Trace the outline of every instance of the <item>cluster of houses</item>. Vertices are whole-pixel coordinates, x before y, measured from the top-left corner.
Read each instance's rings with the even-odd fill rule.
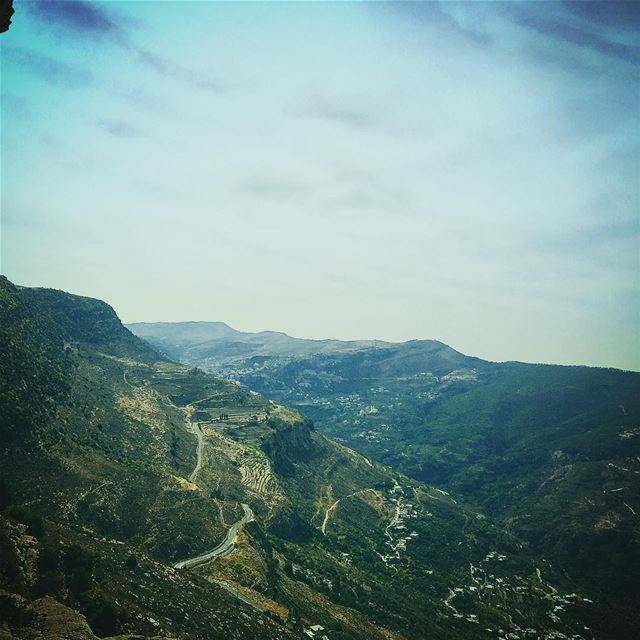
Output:
[[[548,616],[552,623],[565,626],[560,616],[570,606],[585,603],[591,603],[591,600],[574,593],[563,595],[543,580],[539,569],[536,570],[538,583],[534,587],[526,580],[519,576],[498,575],[498,563],[506,562],[507,556],[491,550],[477,567],[470,563],[471,584],[464,587],[449,588],[449,593],[443,602],[452,617],[465,620],[473,624],[481,624],[477,614],[460,612],[455,605],[455,599],[465,594],[476,596],[482,603],[492,606],[498,605],[502,609],[510,594],[516,597],[516,601],[527,596],[540,599],[547,611]],[[582,631],[587,632],[587,636],[575,632],[569,635],[558,629],[542,631],[518,625],[509,614],[510,621],[506,628],[486,628],[487,632],[495,633],[498,640],[536,640],[543,637],[547,640],[584,640],[585,637],[590,637],[589,628],[585,626]]]
[[[337,404],[344,408],[350,409],[354,409],[358,407],[361,403],[361,398],[358,393],[354,392],[349,394],[343,395],[339,395],[334,398]]]
[[[304,630],[304,634],[311,638],[321,640],[329,640],[329,637],[324,633],[324,629],[320,624],[312,625]]]
[[[404,491],[400,485],[396,483],[391,492],[390,502],[395,505],[395,513],[389,525],[385,528],[385,534],[388,539],[385,544],[391,548],[391,553],[385,554],[378,554],[385,564],[389,566],[395,561],[400,559],[402,552],[406,551],[406,546],[408,542],[417,538],[419,534],[415,531],[408,532],[406,523],[407,519],[417,517],[417,513],[413,505],[405,499]]]
[[[618,433],[618,438],[623,439],[629,439],[636,436],[640,435],[640,427],[634,427],[636,428],[626,429]]]
[[[362,417],[366,415],[374,415],[378,413],[379,412],[378,408],[374,405],[369,405],[359,410],[358,414],[361,418]]]

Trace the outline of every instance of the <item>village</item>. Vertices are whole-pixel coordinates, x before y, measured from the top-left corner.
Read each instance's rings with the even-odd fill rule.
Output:
[[[490,607],[504,605],[505,602],[514,601],[513,613],[509,615],[509,621],[507,628],[487,627],[486,631],[492,633],[499,640],[589,640],[593,638],[590,629],[583,625],[582,633],[567,633],[567,628],[572,625],[570,620],[564,620],[562,616],[573,607],[592,604],[593,600],[575,593],[563,594],[544,580],[540,569],[536,567],[535,576],[528,579],[517,575],[509,575],[508,571],[502,569],[500,565],[508,563],[508,556],[491,550],[476,567],[471,563],[469,569],[470,583],[462,587],[449,588],[449,593],[443,602],[453,618],[463,619],[472,624],[480,625],[481,621],[477,614],[460,611],[468,608],[471,601],[476,611],[478,603]],[[514,604],[526,598],[538,600],[536,605],[546,609],[546,614],[550,621],[564,629],[541,630],[521,625],[514,621],[515,614],[522,614]],[[461,603],[456,607],[456,599],[460,599]]]
[[[415,531],[411,531],[407,534],[408,528],[406,523],[408,519],[417,517],[417,513],[413,505],[405,499],[404,490],[401,485],[396,482],[390,492],[390,502],[395,505],[395,512],[390,522],[385,529],[385,536],[389,539],[384,543],[392,549],[390,553],[382,554],[378,554],[379,556],[386,565],[397,570],[394,564],[401,559],[401,553],[406,551],[407,543],[417,538],[419,534]]]

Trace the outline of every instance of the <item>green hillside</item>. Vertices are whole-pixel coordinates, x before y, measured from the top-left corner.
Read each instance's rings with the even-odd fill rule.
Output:
[[[1,388],[3,407],[1,466],[3,470],[0,527],[2,633],[8,638],[54,637],[78,628],[77,638],[123,634],[172,638],[360,638],[402,638],[589,637],[605,624],[610,602],[596,600],[544,559],[531,554],[526,543],[444,492],[392,471],[318,434],[308,419],[245,388],[162,358],[125,330],[107,304],[58,292],[19,289],[3,278],[1,316],[3,357],[15,366],[2,368]],[[172,566],[218,547],[232,534],[231,541],[217,557],[187,570]],[[630,627],[623,610],[616,610],[620,634]]]
[[[190,342],[183,332],[183,343],[172,355],[239,381],[310,416],[320,432],[414,479],[440,486],[471,506],[496,519],[504,529],[526,541],[534,553],[544,555],[557,568],[605,601],[617,612],[608,622],[607,637],[613,637],[620,618],[632,619],[640,582],[640,374],[620,370],[513,363],[492,363],[469,357],[435,341],[334,347],[332,352],[304,353],[298,346],[287,354],[256,333],[247,343],[255,351],[216,360],[205,355],[209,349],[223,351],[226,337]],[[168,330],[167,325],[147,325],[139,332],[161,348],[184,328],[180,323]],[[318,341],[309,341],[309,350]]]

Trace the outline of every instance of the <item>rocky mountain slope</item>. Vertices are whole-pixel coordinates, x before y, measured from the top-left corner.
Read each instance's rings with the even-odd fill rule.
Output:
[[[247,389],[161,357],[122,326],[112,309],[102,302],[51,290],[22,289],[0,280],[0,397],[3,413],[0,462],[3,474],[0,490],[0,632],[6,638],[91,637],[80,613],[94,635],[178,638],[293,638],[366,639],[600,637],[608,602],[594,599],[543,557],[532,555],[525,542],[496,526],[486,515],[466,507],[445,490],[412,480],[318,434],[307,417]],[[207,562],[189,562],[206,554]]]
[[[638,631],[633,612],[638,605],[640,557],[640,374],[608,369],[489,362],[466,356],[436,341],[413,341],[401,344],[307,341],[303,348],[297,339],[271,341],[271,334],[209,333],[209,323],[133,324],[132,330],[160,349],[181,360],[243,383],[275,400],[289,404],[312,418],[319,431],[417,480],[438,485],[497,520],[508,531],[525,540],[536,554],[542,554],[583,587],[609,603],[608,637],[623,636],[625,628]]]

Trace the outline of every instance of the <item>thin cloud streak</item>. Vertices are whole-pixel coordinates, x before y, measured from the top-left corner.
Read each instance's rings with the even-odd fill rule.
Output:
[[[385,11],[389,11],[416,24],[423,23],[431,28],[435,26],[446,29],[472,43],[481,47],[490,47],[493,43],[493,38],[488,34],[477,28],[472,28],[458,20],[449,10],[448,3],[435,0],[426,1],[418,0],[392,0],[388,2],[372,3],[376,12],[380,7]]]
[[[90,71],[60,61],[50,57],[25,48],[6,45],[3,48],[3,53],[11,61],[33,76],[48,83],[58,86],[72,88],[84,87],[92,83],[93,76]]]
[[[120,27],[110,15],[98,4],[81,0],[37,0],[26,3],[32,14],[45,23],[56,25],[74,32],[92,36],[103,35],[117,31]]]
[[[563,5],[568,12],[584,18],[598,26],[607,25],[626,32],[635,33],[640,29],[640,4],[634,0],[584,0],[577,2],[573,0],[564,0]]]
[[[162,76],[179,80],[198,90],[220,93],[223,87],[206,74],[190,68],[170,59],[163,57],[137,45],[131,35],[128,20],[124,17],[108,11],[98,4],[81,0],[40,0],[28,3],[31,14],[47,26],[62,29],[66,33],[83,39],[104,37],[131,54],[134,60]]]
[[[635,46],[623,44],[609,39],[604,36],[594,32],[585,30],[561,20],[554,20],[546,18],[532,12],[521,12],[516,14],[517,23],[541,35],[551,37],[565,44],[587,48],[598,53],[636,64],[640,61],[640,48]]]
[[[119,138],[139,138],[145,136],[144,132],[136,126],[124,121],[110,118],[106,118],[102,119],[98,119],[97,122],[98,126],[114,137]]]
[[[290,111],[291,115],[303,118],[311,118],[328,121],[354,129],[365,129],[374,125],[375,121],[372,115],[368,113],[338,106],[331,106],[327,104],[320,103],[302,107]]]
[[[120,43],[123,47],[132,53],[137,61],[148,68],[163,76],[177,79],[186,83],[197,90],[207,91],[218,93],[223,90],[220,84],[204,74],[184,66],[172,60],[157,55],[149,51],[137,46],[128,39],[124,39]]]

